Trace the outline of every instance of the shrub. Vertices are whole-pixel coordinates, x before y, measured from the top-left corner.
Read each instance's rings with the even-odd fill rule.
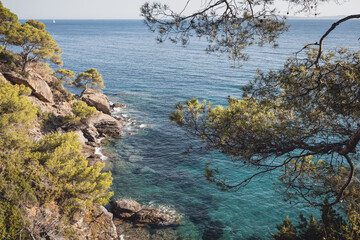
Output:
[[[72,105],[72,111],[74,115],[69,115],[65,117],[64,117],[63,121],[66,122],[76,124],[74,123],[82,122],[89,118],[93,116],[97,113],[97,111],[95,107],[91,107],[89,106],[84,102],[80,100],[75,102]]]

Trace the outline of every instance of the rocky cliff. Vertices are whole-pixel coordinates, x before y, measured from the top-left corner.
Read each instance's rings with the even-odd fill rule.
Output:
[[[111,213],[102,205],[95,205],[77,212],[70,218],[65,218],[58,205],[54,202],[50,202],[40,205],[27,205],[22,207],[26,217],[27,227],[20,230],[20,235],[29,236],[33,239],[52,239],[56,240],[63,239],[77,239],[81,240],[94,239],[104,240],[113,239],[139,239],[143,240],[152,239],[179,239],[173,227],[180,225],[181,217],[176,212],[161,208],[147,207],[129,199],[119,199],[110,201]],[[82,154],[87,159],[90,166],[101,160],[99,155],[95,154],[95,150],[101,143],[98,139],[117,138],[121,136],[124,120],[118,119],[111,115],[112,110],[108,99],[101,91],[89,89],[84,93],[81,99],[89,105],[95,107],[98,111],[89,118],[73,121],[67,121],[73,114],[73,104],[79,97],[74,96],[65,89],[56,77],[52,75],[50,70],[46,69],[46,65],[34,65],[29,68],[29,75],[25,77],[13,71],[8,70],[0,64],[0,81],[25,85],[33,91],[27,97],[32,104],[39,108],[38,121],[33,123],[34,128],[29,130],[29,136],[37,142],[47,134],[54,132],[66,133],[71,131],[77,134],[82,145]]]

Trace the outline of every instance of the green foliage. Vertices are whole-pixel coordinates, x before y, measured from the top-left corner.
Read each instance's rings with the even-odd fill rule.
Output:
[[[95,68],[91,68],[82,73],[78,74],[78,75],[74,81],[73,84],[77,87],[83,88],[86,90],[88,86],[89,83],[91,87],[104,88],[105,88],[103,78],[102,80],[102,76]]]
[[[278,230],[279,231],[278,234],[272,234],[273,238],[277,240],[288,240],[292,239],[293,240],[297,239],[296,233],[296,229],[288,217],[284,220],[282,225],[276,225],[276,227]]]
[[[4,7],[3,6],[0,1],[0,42],[2,42],[4,47],[6,48],[7,42],[8,41],[7,38],[10,32],[17,28],[19,24],[17,15],[13,13],[8,9]]]
[[[82,122],[89,118],[90,118],[96,114],[97,112],[96,108],[94,107],[89,106],[84,102],[80,100],[75,102],[72,105],[72,111],[74,115],[69,115],[65,117],[64,117],[63,121],[65,122],[74,123]]]
[[[157,33],[157,41],[161,43],[167,40],[185,45],[190,41],[191,37],[204,37],[208,42],[207,52],[211,53],[218,52],[228,54],[229,59],[236,61],[249,59],[245,49],[255,44],[261,45],[270,44],[276,47],[278,37],[288,29],[286,22],[286,17],[281,17],[286,13],[280,13],[276,7],[276,1],[262,0],[241,1],[241,5],[235,0],[223,0],[221,1],[207,1],[203,2],[201,7],[195,11],[191,10],[191,14],[187,14],[191,4],[187,3],[181,11],[177,11],[166,4],[155,2],[151,3],[147,1],[141,8],[141,14],[144,18],[145,23],[150,30]],[[317,7],[319,3],[332,0],[322,0],[318,1],[310,0],[288,0],[289,9],[293,9],[295,13],[304,12],[316,15]]]
[[[343,219],[332,207],[328,206],[323,206],[321,210],[321,220],[317,221],[311,214],[308,221],[301,213],[299,216],[299,223],[295,228],[288,217],[285,219],[282,225],[277,225],[278,233],[276,234],[272,234],[272,237],[277,240],[300,240],[304,239],[309,240],[321,240],[325,239],[332,240],[343,240],[358,239],[357,236],[359,235],[349,235],[350,232],[354,234],[354,226],[359,227],[359,222],[352,224],[346,223]]]
[[[60,92],[62,98],[63,97],[66,101],[70,101],[74,100],[74,98],[73,94],[64,87],[63,84],[62,80],[58,78],[54,78],[54,80],[53,81],[49,83],[49,87],[50,86],[54,89]]]
[[[92,166],[88,166],[88,162],[81,154],[81,144],[78,140],[78,136],[74,133],[69,133],[62,135],[58,133],[48,135],[33,147],[32,152],[32,168],[34,168],[31,178],[36,184],[37,196],[41,202],[47,202],[55,200],[62,206],[62,210],[69,214],[79,209],[92,206],[93,203],[102,204],[106,204],[113,192],[106,192],[112,182],[111,173],[100,173],[105,164],[99,162]]]
[[[75,77],[75,73],[70,70],[66,69],[59,69],[55,72],[55,76],[59,79],[62,81],[60,82],[64,82],[68,84],[72,84],[72,79],[76,78]]]
[[[21,56],[12,52],[8,50],[3,49],[0,53],[0,59],[3,64],[9,69],[16,72],[21,72]]]
[[[0,239],[15,240],[19,239],[18,235],[23,226],[21,214],[19,209],[15,206],[10,203],[4,201],[0,201]]]
[[[7,150],[19,147],[23,144],[27,142],[26,137],[20,132],[25,132],[31,121],[35,119],[37,111],[37,108],[29,102],[25,95],[30,93],[30,89],[29,89],[22,85],[13,85],[9,83],[4,83],[0,82],[0,150]]]

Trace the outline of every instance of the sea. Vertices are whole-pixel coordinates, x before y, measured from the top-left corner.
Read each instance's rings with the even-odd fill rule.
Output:
[[[263,46],[254,46],[246,50],[250,60],[234,64],[226,55],[208,54],[204,51],[208,44],[204,39],[192,38],[189,45],[185,47],[167,42],[159,44],[155,41],[156,34],[149,31],[142,20],[60,20],[42,20],[62,50],[63,67],[78,73],[83,72],[90,68],[95,68],[102,74],[106,88],[102,90],[109,98],[111,102],[125,104],[127,108],[117,108],[115,114],[129,121],[121,138],[104,144],[101,150],[107,157],[102,158],[106,165],[106,171],[112,171],[114,198],[131,198],[145,205],[163,207],[182,215],[182,225],[175,229],[183,239],[237,239],[271,239],[271,233],[277,232],[276,224],[281,224],[287,215],[296,222],[300,212],[309,215],[313,209],[283,201],[284,196],[279,188],[277,179],[279,172],[262,176],[251,181],[246,187],[234,192],[225,192],[215,185],[207,182],[204,176],[206,163],[210,163],[221,171],[230,182],[235,183],[256,172],[256,169],[246,168],[217,151],[208,151],[202,141],[188,134],[178,126],[171,123],[168,116],[175,110],[175,104],[194,97],[203,100],[211,101],[214,105],[226,105],[228,96],[242,97],[241,87],[249,83],[256,75],[256,70],[267,71],[281,69],[288,57],[292,56],[307,44],[317,42],[335,20],[289,20],[290,29],[278,41],[279,47]],[[324,48],[330,49],[336,46],[343,46],[359,51],[360,21],[353,20],[340,25],[325,39]]]

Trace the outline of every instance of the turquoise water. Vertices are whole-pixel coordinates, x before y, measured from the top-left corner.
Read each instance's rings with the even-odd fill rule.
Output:
[[[159,45],[155,43],[155,36],[147,30],[141,21],[112,20],[106,21],[81,21],[57,20],[55,24],[50,21],[44,21],[48,29],[63,51],[64,68],[68,68],[78,73],[93,67],[98,69],[103,75],[106,87],[104,91],[112,101],[126,104],[127,108],[121,112],[122,116],[134,122],[126,127],[122,138],[106,145],[104,151],[115,154],[107,163],[107,168],[111,170],[114,178],[113,189],[116,197],[130,197],[144,204],[169,206],[183,215],[185,224],[177,230],[184,236],[194,239],[270,239],[270,233],[275,231],[275,225],[281,222],[286,216],[297,217],[300,211],[306,212],[309,210],[292,206],[282,201],[282,197],[273,184],[276,180],[276,175],[262,177],[253,181],[241,191],[229,193],[220,191],[217,187],[206,182],[203,176],[205,163],[210,161],[224,172],[230,180],[236,181],[254,173],[253,169],[242,168],[225,156],[216,152],[208,152],[202,149],[203,145],[199,140],[186,135],[183,130],[170,123],[168,116],[174,108],[175,103],[193,97],[210,100],[216,104],[225,104],[228,96],[241,97],[240,88],[253,78],[256,69],[268,70],[281,68],[286,58],[309,42],[316,42],[333,22],[326,20],[293,20],[289,22],[292,26],[290,31],[281,38],[279,49],[254,47],[249,49],[250,59],[242,68],[231,68],[232,63],[227,58],[208,55],[204,52],[207,43],[196,39],[186,48],[168,43]],[[359,49],[358,34],[360,30],[360,21],[353,21],[340,28],[326,40],[326,46],[343,43],[352,48]]]

